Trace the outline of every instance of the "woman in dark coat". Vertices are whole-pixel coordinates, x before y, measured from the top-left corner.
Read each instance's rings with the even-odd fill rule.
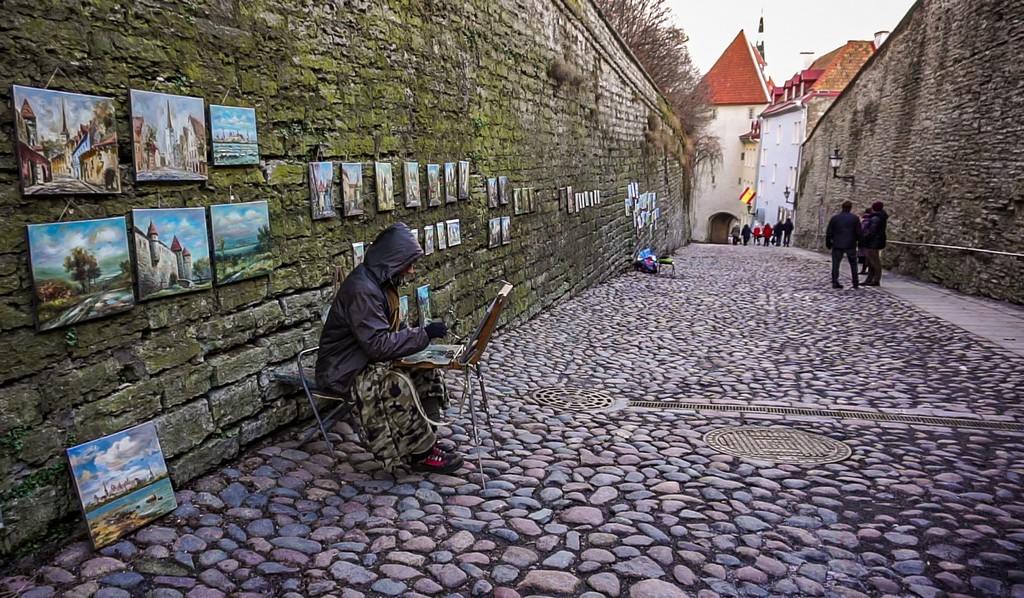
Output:
[[[745,247],[749,243],[752,233],[751,228],[749,224],[745,224],[742,229],[741,233],[743,240],[743,244]]]

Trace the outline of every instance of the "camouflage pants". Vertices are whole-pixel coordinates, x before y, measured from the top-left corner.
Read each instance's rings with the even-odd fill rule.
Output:
[[[442,410],[447,407],[447,397],[440,369],[395,370],[386,364],[371,364],[356,377],[353,389],[356,409],[368,448],[379,465],[387,472],[409,465],[411,455],[429,450],[436,440],[433,427],[419,412],[416,401],[420,400],[424,411],[430,419],[438,421]]]

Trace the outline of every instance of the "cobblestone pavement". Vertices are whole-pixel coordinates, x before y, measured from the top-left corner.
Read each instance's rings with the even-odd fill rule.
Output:
[[[8,591],[33,586],[21,596],[291,596],[628,596],[634,598],[741,596],[1024,596],[1024,433],[850,418],[638,408],[567,411],[535,402],[533,392],[544,389],[602,391],[616,399],[829,409],[990,419],[1024,423],[1021,403],[1024,359],[914,307],[880,288],[831,290],[824,258],[795,250],[693,245],[678,252],[676,275],[625,274],[502,334],[491,345],[486,368],[497,448],[485,441],[486,488],[472,466],[450,476],[411,475],[392,479],[378,472],[344,422],[333,429],[344,438],[335,464],[322,441],[296,447],[300,430],[284,433],[232,464],[178,491],[178,511],[96,554],[84,542],[69,546],[31,577],[1,580]],[[825,435],[851,446],[851,458],[827,465],[790,465],[733,457],[712,449],[702,438],[709,431],[740,424],[783,427]],[[465,421],[459,418],[450,436],[469,446]]]

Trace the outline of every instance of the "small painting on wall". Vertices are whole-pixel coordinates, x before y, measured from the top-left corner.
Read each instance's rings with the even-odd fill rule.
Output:
[[[566,205],[567,213],[576,213],[575,204],[575,198],[572,185],[571,186],[566,187]]]
[[[511,219],[509,216],[501,217],[501,231],[502,245],[511,244]]]
[[[404,323],[408,325],[409,305],[409,295],[403,295],[399,297],[399,320]]]
[[[37,329],[41,331],[103,317],[132,309],[135,303],[132,287],[130,257],[125,218],[122,216],[95,220],[32,225],[27,226],[30,266],[36,310]]]
[[[487,179],[486,188],[488,203],[488,208],[497,208],[499,204],[498,203],[497,187],[498,187],[496,178],[492,177]]]
[[[336,216],[334,197],[334,162],[311,162],[308,164],[309,170],[309,178],[312,219],[322,219]]]
[[[513,197],[514,215],[520,215],[526,212],[525,207],[523,196],[523,189],[519,188],[515,188],[513,191]]]
[[[405,162],[403,166],[403,177],[405,197],[405,207],[418,207],[421,205],[420,194],[419,169],[418,162]]]
[[[134,268],[138,300],[144,300],[212,288],[212,274],[206,214],[204,207],[190,208],[144,209],[132,210],[132,244],[134,251]]]
[[[413,239],[417,244],[417,246],[420,246],[419,237],[419,229],[410,229],[410,234]]]
[[[444,185],[445,203],[453,203],[457,201],[457,188],[456,163],[444,163]]]
[[[365,256],[365,244],[362,242],[352,242],[353,256],[353,270],[361,264],[363,263]]]
[[[118,168],[118,144],[114,106],[111,98],[25,87],[15,85],[12,90],[15,110],[15,135],[19,174],[22,192],[27,195],[90,194],[115,194],[121,192]]]
[[[212,166],[223,166],[255,165],[259,163],[259,153],[257,136],[256,115],[254,108],[214,105],[209,105],[212,146]]]
[[[343,216],[356,216],[364,214],[362,192],[362,163],[342,163]]]
[[[469,199],[470,195],[470,161],[458,161],[458,199],[462,200]]]
[[[430,295],[430,289],[429,285],[424,285],[417,288],[416,292],[417,296],[417,304],[420,316],[420,326],[425,326],[432,321]]]
[[[446,220],[447,238],[448,247],[456,246],[461,244],[461,228],[459,219]]]
[[[428,205],[431,207],[439,206],[443,204],[442,191],[440,165],[436,164],[427,164],[428,200]]]
[[[214,277],[216,285],[222,285],[270,273],[275,267],[273,256],[268,206],[267,201],[259,201],[237,204],[222,204],[210,206],[210,217],[213,241],[214,261]]]
[[[437,245],[437,250],[442,250],[447,249],[446,230],[446,226],[444,222],[438,222],[435,226]]]
[[[207,180],[207,136],[206,132],[204,102],[202,98],[166,94],[130,89],[134,163],[137,182],[184,181],[198,181]]]
[[[113,434],[67,449],[67,453],[77,492],[94,548],[106,546],[151,521],[175,510],[177,504],[154,424],[147,422],[124,431]]]
[[[505,176],[499,176],[498,179],[498,203],[501,205],[506,205],[509,203],[508,190],[508,178]]]
[[[424,241],[423,245],[424,255],[429,255],[435,252],[435,241],[434,228],[430,225],[426,225],[423,230],[424,234]]]
[[[375,172],[377,199],[377,207],[378,211],[390,211],[395,209],[394,192],[392,166],[390,163],[382,162],[375,162]]]
[[[488,248],[494,248],[499,246],[502,244],[501,239],[501,217],[497,217],[489,220],[488,227],[488,240],[489,238]]]

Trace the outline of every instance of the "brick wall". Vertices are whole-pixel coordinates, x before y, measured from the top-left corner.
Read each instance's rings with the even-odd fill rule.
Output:
[[[823,231],[828,219],[847,198],[861,211],[877,200],[884,200],[889,217],[889,240],[1024,253],[1024,151],[1019,141],[1020,115],[1024,113],[1024,80],[1020,71],[1020,57],[1024,47],[1024,4],[1011,0],[920,0],[851,84],[825,114],[804,147],[795,239],[798,245],[823,251]],[[882,253],[885,267],[967,292],[1024,304],[1024,258],[937,248],[892,244]],[[827,155],[837,146],[844,158],[839,174],[854,174],[855,186],[832,178]]]
[[[22,196],[18,188],[11,90],[0,89],[5,116],[0,122],[0,461],[0,498],[7,527],[0,531],[0,552],[9,552],[56,522],[78,522],[77,500],[64,467],[64,448],[153,419],[177,485],[237,455],[247,443],[308,415],[302,398],[270,381],[270,374],[318,339],[319,318],[330,295],[333,266],[351,264],[351,242],[369,242],[384,226],[401,219],[414,228],[459,217],[463,244],[422,259],[418,284],[431,283],[435,307],[467,333],[503,278],[516,284],[506,321],[519,321],[626,268],[630,254],[644,244],[671,251],[690,237],[683,177],[663,130],[664,102],[588,0],[473,0],[420,3],[356,0],[316,3],[282,0],[119,3],[100,0],[83,5],[52,0],[9,0],[0,23],[0,66],[20,85],[56,89],[115,98],[123,194],[112,196],[76,196],[71,211],[66,197]],[[269,201],[276,267],[273,274],[200,292],[143,302],[127,313],[42,333],[35,332],[25,224],[128,215],[133,208],[201,206],[228,202],[229,190],[241,201]],[[128,92],[130,88],[204,97],[207,102],[256,107],[262,162],[259,167],[212,168],[207,183],[133,184]],[[401,162],[472,161],[472,199],[444,206],[375,214],[373,160],[392,161],[401,193]],[[311,221],[305,163],[316,160],[363,162],[366,216]],[[621,204],[630,180],[659,193],[661,213],[658,231],[638,237]],[[537,188],[537,212],[513,217],[511,205],[489,210],[484,193],[485,177],[507,175],[510,187]],[[603,191],[605,204],[570,215],[558,204],[558,187]],[[487,220],[512,215],[512,245],[487,249]],[[549,74],[555,62],[563,62],[558,81]]]

